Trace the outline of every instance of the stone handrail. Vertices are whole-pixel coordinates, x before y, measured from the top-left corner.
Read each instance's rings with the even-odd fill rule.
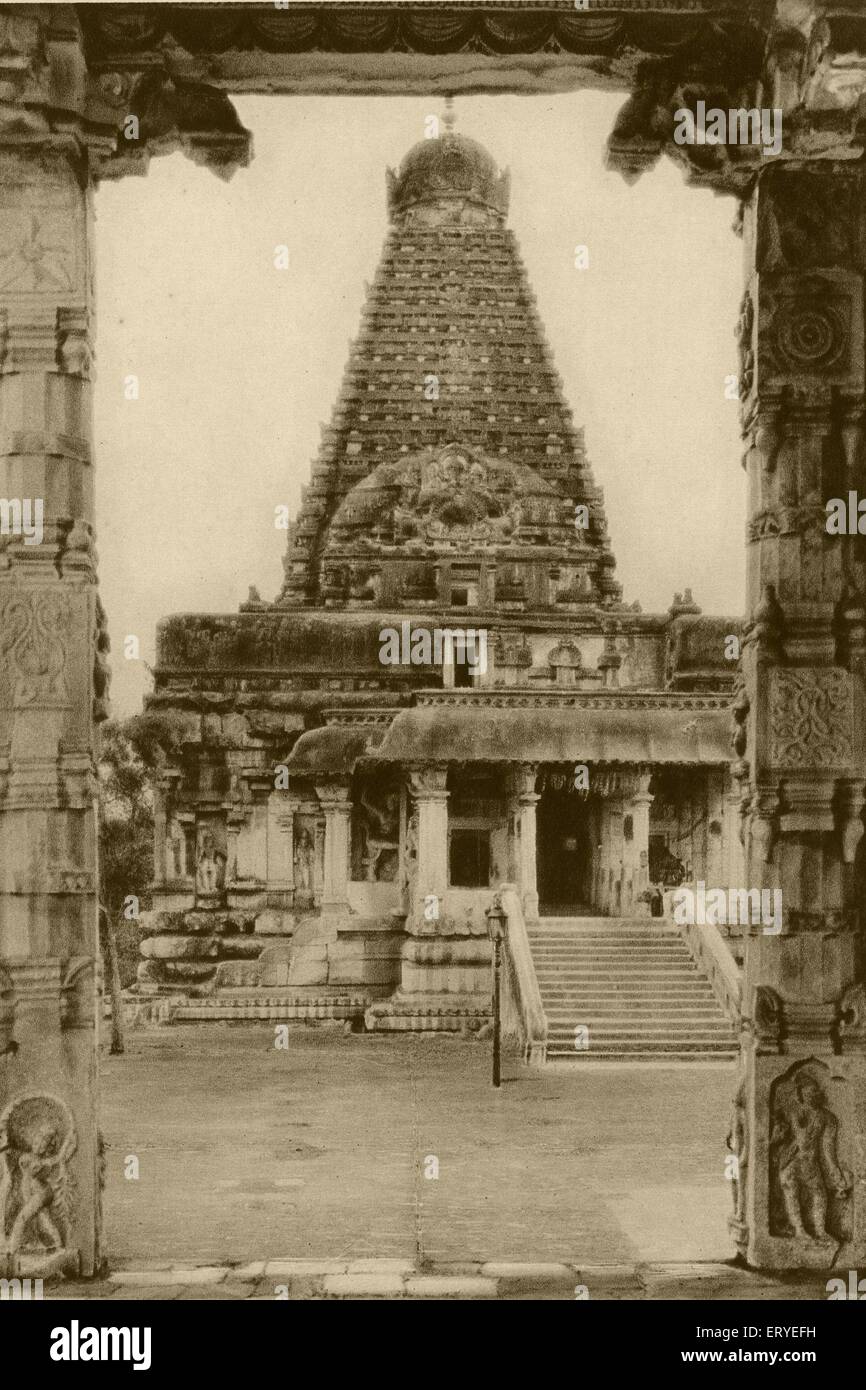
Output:
[[[515,885],[508,883],[501,886],[500,899],[507,916],[508,928],[503,948],[504,978],[503,1003],[503,1031],[506,1036],[516,1036],[520,1041],[525,1059],[532,1065],[543,1065],[546,1059],[547,1039],[547,1021],[542,1002],[519,893]]]
[[[739,1027],[742,1005],[742,973],[723,935],[715,925],[699,924],[675,924],[695,961],[706,975],[719,1002],[733,1023]]]

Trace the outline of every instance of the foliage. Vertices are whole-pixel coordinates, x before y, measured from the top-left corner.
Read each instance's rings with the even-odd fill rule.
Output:
[[[140,910],[150,907],[149,886],[153,876],[153,793],[155,782],[169,754],[179,749],[180,733],[177,723],[166,715],[147,713],[122,720],[110,720],[100,727],[99,776],[99,838],[100,894],[110,928],[114,932],[123,987],[134,983],[141,932],[138,920],[124,915],[124,905],[130,896],[138,897]]]

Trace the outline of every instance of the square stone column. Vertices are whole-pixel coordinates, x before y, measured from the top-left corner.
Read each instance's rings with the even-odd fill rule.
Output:
[[[515,875],[526,922],[537,922],[539,915],[539,901],[537,887],[537,806],[541,796],[536,790],[538,768],[536,764],[523,764],[513,770],[511,777],[511,790],[516,837],[513,871]]]
[[[637,773],[635,788],[629,803],[633,826],[632,856],[634,865],[633,896],[636,908],[640,915],[649,915],[649,905],[637,903],[640,896],[649,886],[649,844],[650,810],[654,797],[649,791],[652,775],[651,770],[642,767]]]
[[[100,1265],[101,1150],[97,1127],[97,1026],[99,983],[94,722],[107,713],[106,619],[97,595],[94,543],[91,372],[92,302],[92,209],[86,157],[71,134],[54,136],[36,106],[16,126],[10,94],[26,88],[33,103],[46,70],[38,6],[4,13],[0,79],[0,497],[20,503],[25,516],[42,515],[42,535],[0,534],[0,963],[12,985],[11,1049],[0,1064],[0,1143],[5,1169],[20,1175],[40,1158],[39,1212],[27,1207],[26,1187],[14,1182],[6,1195],[5,1232],[0,1228],[0,1277],[73,1270],[92,1275]]]
[[[324,868],[321,906],[323,915],[339,915],[348,912],[348,883],[350,872],[350,832],[352,805],[349,799],[349,789],[347,785],[332,782],[315,787],[325,818],[324,841]]]
[[[853,1268],[866,1261],[866,996],[863,979],[862,911],[849,869],[863,825],[866,634],[866,596],[862,538],[827,531],[828,501],[865,494],[863,310],[866,184],[862,170],[827,160],[804,170],[778,164],[764,169],[745,211],[746,285],[740,319],[742,417],[749,490],[747,622],[742,655],[743,687],[735,704],[737,775],[746,796],[746,887],[781,892],[782,933],[751,926],[746,942],[741,1076],[735,1098],[730,1143],[740,1163],[732,1227],[737,1247],[750,1264],[761,1267]]]
[[[270,905],[291,907],[294,891],[294,804],[283,791],[271,791],[267,805],[267,885]]]
[[[416,921],[423,922],[425,902],[434,896],[438,901],[438,909],[441,913],[448,884],[448,814],[447,767],[426,767],[410,773],[410,788],[416,813],[417,829],[414,917]]]
[[[704,872],[699,876],[705,879],[708,888],[725,886],[725,847],[724,843],[725,829],[724,814],[726,773],[712,770],[707,773],[705,800],[705,831],[704,835],[705,855]],[[714,834],[711,828],[713,823],[718,824],[718,832]]]

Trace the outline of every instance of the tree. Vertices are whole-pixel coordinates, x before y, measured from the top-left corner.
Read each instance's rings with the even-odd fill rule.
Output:
[[[139,943],[139,912],[150,906],[150,886],[153,876],[154,823],[153,814],[155,782],[169,755],[179,751],[181,734],[176,719],[155,713],[146,713],[121,720],[109,720],[101,726],[98,764],[99,786],[100,942],[112,996],[112,1053],[123,1051],[121,990],[135,980]]]

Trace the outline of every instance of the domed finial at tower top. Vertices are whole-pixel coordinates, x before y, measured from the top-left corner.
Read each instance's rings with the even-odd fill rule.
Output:
[[[452,94],[447,94],[445,101],[445,112],[443,118],[443,124],[448,135],[452,134],[454,129],[455,124],[454,103]]]

